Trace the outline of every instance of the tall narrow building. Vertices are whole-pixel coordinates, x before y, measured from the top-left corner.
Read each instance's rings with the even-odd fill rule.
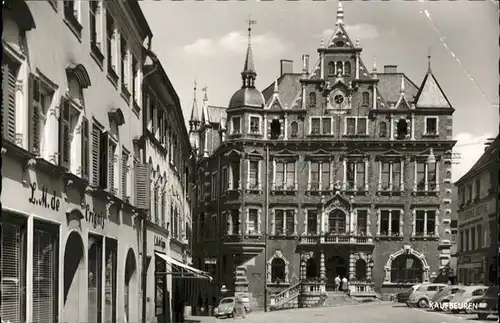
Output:
[[[419,87],[393,65],[377,70],[375,59],[371,72],[361,58],[362,48],[359,42],[351,40],[345,28],[343,7],[339,4],[333,35],[329,41],[320,43],[316,65],[309,66],[309,55],[303,55],[301,72],[294,73],[288,60],[282,60],[282,75],[261,92],[256,88],[257,78],[250,38],[244,63],[241,88],[231,97],[220,133],[218,146],[200,151],[197,176],[200,188],[196,213],[197,239],[193,258],[207,270],[213,267],[216,283],[213,290],[203,290],[199,298],[208,305],[213,296],[221,295],[221,286],[225,285],[229,293],[242,294],[252,308],[264,308],[266,291],[269,305],[279,308],[294,305],[299,298],[305,307],[317,305],[320,293],[331,290],[336,276],[349,278],[352,296],[388,295],[419,282],[429,282],[449,262],[451,242],[451,151],[455,143],[452,139],[452,108],[430,67]]]

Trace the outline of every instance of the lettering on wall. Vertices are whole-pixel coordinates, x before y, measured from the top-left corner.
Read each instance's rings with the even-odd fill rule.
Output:
[[[164,249],[166,248],[166,244],[165,240],[161,237],[159,236],[155,236],[154,239],[154,246],[157,247],[161,247],[159,248]]]
[[[42,185],[40,188],[39,192],[41,193],[37,194],[37,183],[33,182],[30,186],[31,190],[31,196],[28,200],[30,204],[41,206],[45,208],[50,209],[55,211],[59,211],[60,206],[61,202],[60,203],[60,198],[56,197],[56,190],[53,191],[52,198],[48,199],[48,193],[49,189]]]
[[[92,208],[87,204],[85,207],[85,221],[92,224],[95,229],[99,226],[100,226],[103,230],[105,226],[106,216],[104,212],[98,212],[94,209],[90,209]]]
[[[464,217],[465,219],[479,217],[483,217],[489,215],[492,211],[491,206],[490,208],[491,202],[489,201],[484,203],[480,204],[464,213]]]

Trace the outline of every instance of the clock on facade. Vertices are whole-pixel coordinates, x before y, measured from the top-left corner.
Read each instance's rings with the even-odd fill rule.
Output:
[[[344,98],[342,94],[336,94],[334,97],[334,102],[337,104],[342,104],[344,100]]]
[[[332,92],[330,101],[331,103],[333,108],[338,109],[342,109],[346,107],[346,99],[343,93],[339,91]]]

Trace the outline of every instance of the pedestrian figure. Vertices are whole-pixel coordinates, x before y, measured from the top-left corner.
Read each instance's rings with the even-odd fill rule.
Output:
[[[246,318],[246,311],[242,298],[239,296],[235,298],[235,304],[233,318],[239,317]]]
[[[335,277],[334,282],[334,288],[336,292],[339,291],[341,280],[339,276],[337,274],[337,277]]]
[[[342,280],[342,290],[345,291],[347,290],[347,286],[348,282],[346,277],[343,277]]]

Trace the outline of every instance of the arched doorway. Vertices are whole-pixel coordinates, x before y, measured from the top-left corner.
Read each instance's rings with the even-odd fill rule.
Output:
[[[313,257],[312,257],[308,259],[306,263],[306,278],[309,279],[315,278],[319,276],[317,263],[315,258]]]
[[[137,264],[136,260],[135,255],[132,249],[128,250],[125,266],[124,287],[124,316],[125,322],[138,322],[137,309],[137,305],[139,301],[138,297],[137,274]]]
[[[86,321],[88,317],[85,317],[85,302],[83,302],[86,295],[84,289],[84,282],[86,278],[85,270],[84,243],[79,233],[72,231],[67,239],[64,254],[64,272],[63,270],[64,288],[63,315],[62,321],[67,322],[79,322]]]
[[[327,289],[332,290],[334,289],[334,283],[335,277],[339,276],[340,280],[344,277],[348,278],[347,277],[347,267],[344,258],[343,258],[339,256],[333,256],[328,259],[326,266],[327,285]]]
[[[367,266],[366,261],[363,259],[358,259],[356,262],[355,266],[356,278],[358,281],[362,281],[366,280],[367,268],[366,269]]]
[[[423,280],[423,265],[420,259],[412,255],[401,254],[395,258],[392,262],[391,267],[391,282],[396,283],[421,283]]]
[[[340,209],[336,209],[331,212],[330,213],[328,218],[329,230],[330,233],[339,234],[345,233],[346,229],[346,217],[345,213],[341,210]]]
[[[285,261],[281,258],[274,258],[271,263],[271,282],[276,284],[283,283],[285,282],[286,276],[286,265]]]

